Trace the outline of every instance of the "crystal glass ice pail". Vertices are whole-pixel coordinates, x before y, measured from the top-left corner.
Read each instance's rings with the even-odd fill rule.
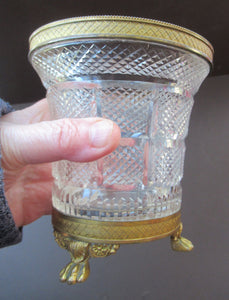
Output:
[[[182,193],[180,182],[182,178],[185,150],[185,139],[188,129],[189,119],[193,104],[193,97],[208,74],[212,63],[213,49],[210,43],[201,36],[191,31],[175,25],[153,20],[129,17],[111,16],[94,16],[68,19],[51,23],[36,30],[30,38],[30,60],[45,86],[52,119],[96,117],[108,118],[116,122],[121,129],[121,142],[114,152],[99,160],[88,163],[78,163],[67,161],[60,161],[53,163],[53,222],[55,239],[60,246],[70,251],[72,260],[60,273],[61,280],[70,284],[85,281],[89,274],[89,258],[107,256],[116,252],[120,244],[143,242],[170,236],[173,250],[187,251],[192,249],[192,243],[181,236],[182,227],[180,219],[180,213]]]

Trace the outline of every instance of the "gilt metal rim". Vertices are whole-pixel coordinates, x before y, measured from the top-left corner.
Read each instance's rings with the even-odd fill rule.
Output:
[[[209,41],[200,35],[188,29],[169,23],[156,20],[135,17],[119,16],[89,16],[85,17],[78,17],[65,19],[49,23],[49,24],[42,26],[33,32],[29,39],[30,51],[29,57],[31,56],[33,51],[39,48],[53,43],[75,39],[80,39],[115,38],[137,40],[154,42],[162,44],[169,45],[184,49],[192,52],[204,58],[211,64],[213,63],[213,55],[214,51],[212,46]]]

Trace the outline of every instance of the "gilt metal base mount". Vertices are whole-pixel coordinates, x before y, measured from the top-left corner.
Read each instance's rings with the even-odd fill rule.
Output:
[[[158,219],[132,222],[111,222],[87,220],[67,216],[55,210],[54,209],[52,218],[55,238],[59,246],[69,251],[71,257],[71,261],[60,273],[60,280],[69,284],[73,284],[83,282],[88,278],[90,272],[89,259],[95,257],[105,257],[115,253],[119,248],[120,244],[135,243],[150,241],[163,238],[167,236],[171,236],[171,246],[174,251],[191,251],[193,247],[191,242],[181,236],[182,228],[182,224],[180,220],[180,212],[179,212],[168,217]]]

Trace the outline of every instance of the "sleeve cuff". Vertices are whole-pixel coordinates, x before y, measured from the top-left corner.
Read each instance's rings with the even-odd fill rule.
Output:
[[[0,248],[12,245],[19,243],[22,239],[22,228],[18,228],[15,224],[15,223],[6,199],[5,197],[4,190],[3,171],[1,165],[1,160],[0,163]],[[13,110],[12,106],[1,99],[0,100],[0,117],[12,111],[14,111]],[[0,161],[1,159],[1,152],[0,154]]]

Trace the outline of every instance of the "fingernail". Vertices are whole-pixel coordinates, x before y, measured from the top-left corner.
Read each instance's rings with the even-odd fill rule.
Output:
[[[111,135],[113,130],[113,122],[109,120],[102,120],[104,121],[99,121],[93,124],[90,129],[90,135],[91,143],[92,147],[100,148],[104,147],[107,143],[108,139]]]

